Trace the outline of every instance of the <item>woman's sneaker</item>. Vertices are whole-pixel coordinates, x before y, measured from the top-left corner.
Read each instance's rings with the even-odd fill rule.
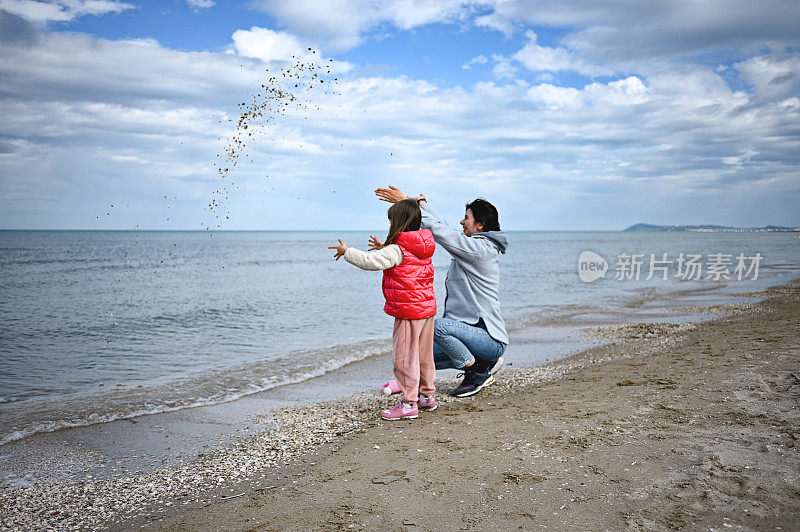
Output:
[[[491,366],[488,371],[490,375],[494,375],[495,374],[500,370],[504,363],[504,357],[500,356]]]
[[[435,410],[438,406],[434,396],[426,397],[419,395],[418,407],[420,411],[431,411]]]
[[[394,407],[388,410],[382,411],[381,415],[382,419],[387,420],[414,419],[418,417],[419,410],[416,404],[409,406],[402,402],[400,402]]]
[[[482,388],[491,384],[494,382],[494,377],[487,372],[485,373],[481,373],[470,371],[466,371],[463,382],[451,393],[456,397],[467,397],[478,393]]]
[[[473,371],[480,373],[488,373],[492,375],[496,374],[500,370],[504,363],[504,358],[505,357],[501,356],[496,359],[491,361],[484,361],[476,359],[475,365],[470,367]]]

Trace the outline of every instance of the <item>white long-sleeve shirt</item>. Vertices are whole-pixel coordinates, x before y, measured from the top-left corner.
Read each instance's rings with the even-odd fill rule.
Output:
[[[388,269],[402,264],[403,255],[402,251],[397,244],[391,244],[378,250],[367,252],[349,246],[344,255],[345,260],[354,265],[362,269],[375,271]]]

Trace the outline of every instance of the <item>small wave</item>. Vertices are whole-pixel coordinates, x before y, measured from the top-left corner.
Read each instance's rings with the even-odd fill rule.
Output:
[[[224,403],[281,386],[303,382],[338,369],[348,364],[390,351],[390,343],[372,341],[350,346],[342,346],[321,352],[317,351],[299,355],[294,353],[283,362],[292,362],[293,367],[305,370],[294,374],[277,375],[265,373],[265,368],[276,367],[276,361],[272,359],[225,370],[193,376],[163,384],[157,388],[135,389],[126,396],[124,392],[107,396],[96,396],[94,401],[85,397],[64,400],[39,407],[34,410],[9,416],[4,413],[4,425],[13,427],[9,432],[0,436],[0,446],[40,433],[52,432],[63,429],[106,423],[118,420]],[[81,412],[78,416],[68,419],[56,419],[61,412]],[[94,405],[91,412],[85,408],[91,401]],[[208,393],[197,396],[197,390],[204,390]]]
[[[53,264],[66,266],[74,264],[79,264],[83,265],[87,264],[96,263],[99,265],[115,265],[118,263],[108,258],[89,257],[85,258],[77,257],[67,257],[61,256],[53,258],[14,258],[1,261],[5,265],[32,265]]]
[[[22,477],[20,477],[12,473],[6,473],[0,479],[4,483],[7,488],[12,490],[29,486],[35,483],[36,479],[34,475],[29,473]]]

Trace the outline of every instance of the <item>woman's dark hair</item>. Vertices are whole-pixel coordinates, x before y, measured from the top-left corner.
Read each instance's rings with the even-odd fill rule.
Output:
[[[483,231],[500,231],[499,218],[497,209],[489,202],[483,199],[479,198],[470,203],[466,204],[466,209],[471,210],[475,222],[483,225]]]
[[[416,200],[410,199],[404,199],[393,204],[388,211],[388,216],[390,223],[390,228],[384,246],[388,245],[394,242],[398,234],[407,231],[415,231],[420,229],[421,223],[421,210]]]

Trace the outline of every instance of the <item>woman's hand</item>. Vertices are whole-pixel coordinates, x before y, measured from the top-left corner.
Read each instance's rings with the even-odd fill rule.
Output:
[[[376,237],[372,235],[371,235],[369,239],[369,251],[382,249],[383,245],[383,242]]]
[[[389,184],[389,188],[379,188],[375,190],[375,194],[379,197],[380,200],[392,203],[396,203],[407,198],[400,189]]]
[[[397,187],[389,185],[389,188],[379,188],[375,190],[376,197],[377,195],[380,200],[395,203],[405,199],[412,199],[418,201],[427,201],[423,194],[417,197],[411,197],[407,196]]]
[[[338,239],[340,245],[336,246],[329,246],[328,249],[336,249],[336,252],[334,256],[335,260],[337,260],[344,255],[348,248],[348,246],[340,239]]]

